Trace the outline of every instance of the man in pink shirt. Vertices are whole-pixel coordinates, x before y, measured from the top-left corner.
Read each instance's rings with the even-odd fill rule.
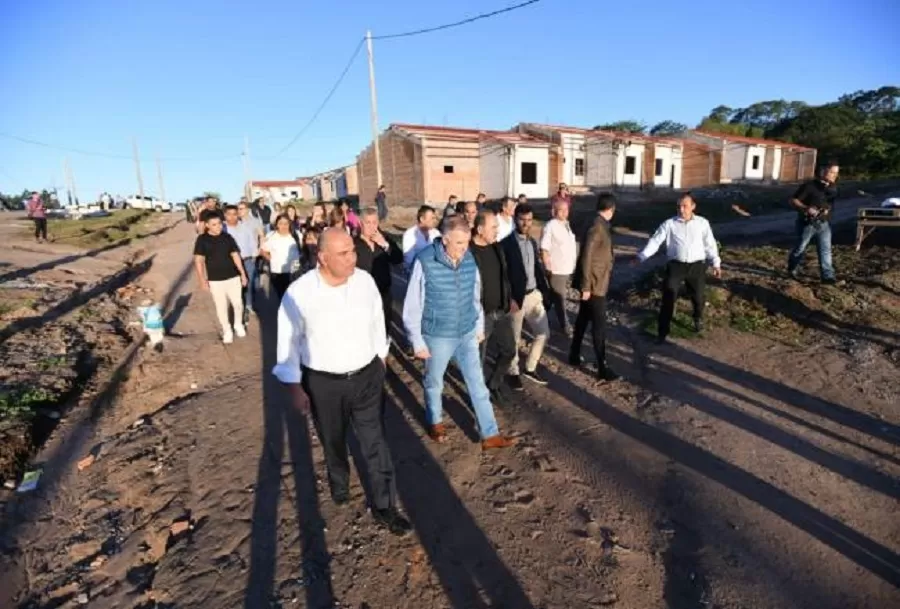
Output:
[[[39,193],[33,190],[30,198],[26,203],[26,210],[29,218],[33,220],[35,229],[34,232],[36,242],[41,243],[47,240],[47,224],[46,209]]]

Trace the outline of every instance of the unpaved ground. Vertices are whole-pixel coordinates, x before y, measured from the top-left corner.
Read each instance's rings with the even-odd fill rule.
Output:
[[[146,277],[174,306],[174,332],[162,355],[137,350],[130,373],[116,387],[82,406],[95,412],[95,425],[64,424],[39,459],[50,459],[57,478],[24,502],[15,502],[3,542],[0,607],[76,607],[81,599],[91,607],[362,607],[627,608],[886,607],[900,603],[900,530],[896,517],[900,470],[900,409],[895,364],[879,350],[861,367],[852,354],[820,343],[793,345],[725,328],[713,329],[705,339],[652,348],[635,321],[622,312],[611,344],[613,363],[627,379],[604,387],[562,364],[567,344],[555,336],[545,359],[550,383],[545,389],[529,386],[520,403],[497,410],[502,428],[521,437],[518,448],[486,456],[479,451],[459,378],[448,375],[447,413],[455,424],[449,444],[436,446],[423,435],[419,366],[397,350],[391,356],[385,424],[397,468],[397,495],[415,527],[415,536],[399,541],[375,529],[365,511],[364,490],[355,484],[352,506],[336,510],[324,489],[321,453],[305,422],[287,409],[282,391],[267,373],[273,361],[273,327],[252,322],[249,337],[226,348],[217,341],[210,302],[182,272],[189,260],[190,228],[182,225],[160,241],[156,263]],[[80,473],[73,464],[93,450],[97,461]]]

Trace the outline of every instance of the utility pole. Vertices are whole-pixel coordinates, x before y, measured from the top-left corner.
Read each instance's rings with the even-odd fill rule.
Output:
[[[379,141],[377,111],[377,100],[375,82],[374,67],[371,32],[367,31],[366,36],[369,76],[371,124],[376,167],[376,189],[382,185],[382,168]]]
[[[165,192],[163,176],[162,168],[159,156],[157,154],[156,161],[157,172],[158,182],[159,186],[160,198],[163,202],[167,201]]]
[[[68,159],[66,156],[63,160],[63,178],[65,185],[67,196],[67,205],[74,205],[74,200],[71,183]]]
[[[139,156],[138,152],[138,148],[136,138],[133,138],[133,154],[135,167],[138,186],[138,193],[142,200],[144,196],[144,189],[140,166]]]
[[[249,202],[252,197],[252,185],[250,163],[249,141],[249,137],[245,136],[244,141],[244,150],[242,156],[243,168],[245,180],[244,195]]]

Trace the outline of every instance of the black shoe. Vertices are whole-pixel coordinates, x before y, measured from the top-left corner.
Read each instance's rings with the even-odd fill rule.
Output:
[[[516,375],[507,375],[507,383],[512,390],[516,391],[523,391],[524,389],[520,376]]]
[[[501,385],[502,386],[490,389],[490,394],[491,400],[494,404],[502,406],[508,406],[515,402],[509,389]]]
[[[694,330],[697,334],[698,333],[702,332],[703,328],[703,321],[700,319],[695,319],[694,322]]]
[[[568,357],[568,364],[572,366],[579,367],[583,365],[583,361],[580,355],[570,353]]]
[[[332,500],[336,506],[341,507],[349,504],[350,500],[349,493],[343,492],[339,492],[337,493],[332,493]]]
[[[792,269],[794,270],[788,269],[788,274],[791,278],[795,280],[799,280],[800,279],[799,270],[797,269]]]
[[[372,514],[376,524],[380,527],[387,528],[390,533],[396,536],[403,537],[409,534],[412,529],[410,522],[399,513],[395,507],[383,509],[373,509]]]
[[[820,282],[824,285],[835,285],[837,282],[836,278],[832,277],[828,277],[830,278],[823,278]]]
[[[525,371],[523,376],[533,382],[539,385],[546,386],[549,382],[541,376],[536,370],[532,371]]]
[[[598,381],[608,382],[612,382],[620,379],[622,377],[606,367],[603,367],[598,370],[597,377]]]

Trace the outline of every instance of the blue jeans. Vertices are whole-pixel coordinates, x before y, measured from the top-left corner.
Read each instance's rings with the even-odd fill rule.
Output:
[[[816,238],[816,247],[822,280],[830,280],[835,278],[835,272],[833,267],[832,256],[831,228],[829,222],[808,223],[798,217],[796,229],[799,241],[788,257],[788,272],[794,273],[804,260],[806,250],[812,240]]]
[[[245,310],[253,310],[254,293],[257,288],[257,275],[256,258],[244,258],[243,263],[244,269],[247,276],[247,286],[243,289],[244,304]]]
[[[478,343],[474,331],[460,338],[444,338],[423,336],[431,356],[425,363],[424,389],[425,395],[426,416],[429,426],[442,422],[442,397],[444,382],[444,375],[451,359],[455,360],[461,372],[467,388],[482,439],[498,435],[499,431],[487,387],[484,380]]]

